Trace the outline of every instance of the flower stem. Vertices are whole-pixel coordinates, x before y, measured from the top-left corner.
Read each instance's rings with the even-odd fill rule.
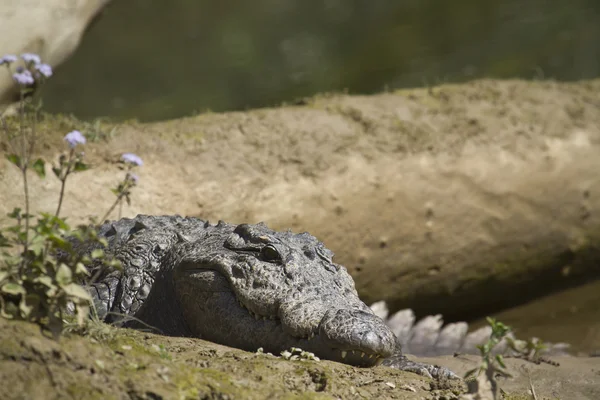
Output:
[[[56,212],[55,211],[55,216],[58,217],[61,209],[62,204],[64,197],[64,193],[66,185],[66,181],[69,174],[71,170],[73,155],[74,157],[74,149],[71,149],[69,155],[69,159],[67,163],[67,168],[63,176],[60,177],[61,183],[61,187],[60,192],[59,199]]]
[[[125,193],[121,192],[117,197],[117,198],[114,203],[113,203],[109,209],[105,214],[100,220],[100,223],[103,223],[108,217],[115,208],[120,202]]]
[[[28,251],[29,237],[29,206],[30,208],[27,174],[27,170],[29,158],[27,152],[28,148],[27,143],[27,137],[24,126],[25,110],[24,90],[20,89],[20,108],[19,112],[20,116],[20,124],[19,128],[21,136],[21,160],[19,167],[22,173],[23,179],[25,202],[25,234],[23,246],[24,253],[22,254],[26,255]],[[24,269],[25,266],[26,258],[24,257],[21,264]]]

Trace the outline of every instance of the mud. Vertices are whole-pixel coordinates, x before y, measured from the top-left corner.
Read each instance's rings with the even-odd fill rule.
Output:
[[[22,399],[256,399],[274,398],[297,399],[383,398],[390,399],[454,399],[466,389],[462,381],[435,382],[417,375],[382,367],[364,369],[327,361],[289,361],[269,355],[250,353],[191,338],[173,338],[92,323],[84,337],[74,334],[67,335],[58,342],[44,336],[34,324],[0,320],[0,397],[5,400]],[[561,366],[537,365],[518,360],[507,360],[514,378],[499,381],[501,386],[513,399],[526,399],[531,381],[539,398],[596,399],[600,394],[600,358],[560,358]],[[462,374],[480,361],[475,357],[460,356],[429,359],[427,361],[447,366]]]
[[[287,361],[270,355],[249,353],[196,339],[166,337],[130,330],[121,330],[99,325],[91,336],[85,337],[74,335],[65,337],[58,343],[41,335],[39,329],[32,324],[8,322],[0,318],[0,398],[5,399],[250,399],[285,398],[293,399],[374,398],[420,399],[424,394],[461,392],[461,382],[450,384],[449,389],[432,391],[429,381],[416,375],[382,367],[362,369],[327,361]]]

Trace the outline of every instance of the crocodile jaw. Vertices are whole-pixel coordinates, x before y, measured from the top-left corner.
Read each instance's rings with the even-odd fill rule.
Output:
[[[262,347],[265,352],[279,353],[292,347],[296,347],[312,352],[319,357],[359,366],[369,366],[376,365],[393,353],[395,346],[395,339],[393,334],[381,319],[363,309],[319,309],[308,301],[303,305],[295,302],[293,310],[285,307],[285,302],[276,315],[260,315],[249,310],[238,298],[225,277],[215,270],[198,268],[189,269],[175,277],[176,293],[187,324],[193,334],[198,337],[226,345],[252,351]],[[294,334],[295,328],[286,323],[311,314],[309,326],[313,326],[310,333],[305,333],[300,336]],[[286,310],[294,311],[291,315]],[[289,318],[293,314],[297,317]]]

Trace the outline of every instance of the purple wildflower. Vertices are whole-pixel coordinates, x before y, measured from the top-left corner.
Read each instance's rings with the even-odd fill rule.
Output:
[[[85,144],[86,140],[84,136],[78,130],[74,130],[65,135],[64,140],[68,143],[71,148],[73,148],[79,144]]]
[[[34,79],[30,71],[26,70],[25,71],[13,74],[13,77],[14,81],[20,85],[30,85],[34,83]]]
[[[139,177],[135,174],[129,174],[128,176],[131,181],[135,184],[137,184],[139,180]]]
[[[39,55],[32,53],[23,53],[21,56],[22,59],[27,63],[40,64],[41,62]]]
[[[123,162],[132,164],[136,166],[141,166],[144,164],[143,163],[142,159],[138,156],[132,153],[124,153],[121,158]]]
[[[52,68],[50,65],[43,63],[45,64],[39,64],[35,66],[35,68],[40,74],[46,78],[47,78],[51,77],[53,73]]]
[[[17,57],[14,55],[7,54],[2,57],[0,57],[0,65],[8,64],[7,65],[17,61]]]

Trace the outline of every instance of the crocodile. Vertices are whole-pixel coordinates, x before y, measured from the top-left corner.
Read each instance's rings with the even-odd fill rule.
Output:
[[[105,322],[136,329],[153,329],[164,335],[195,337],[249,351],[262,350],[276,354],[292,347],[300,348],[322,358],[361,367],[382,365],[437,378],[456,378],[455,374],[443,367],[412,361],[402,354],[401,344],[386,322],[359,298],[353,280],[344,266],[333,262],[333,253],[311,234],[271,230],[264,224],[231,224],[220,221],[215,224],[195,217],[138,215],[134,218],[107,221],[97,228],[98,237],[106,239],[105,253],[121,262],[121,268],[111,268],[96,260],[87,265],[91,278],[85,284],[92,297],[96,315]],[[75,243],[74,248],[78,254],[88,254],[101,246],[97,241]]]

